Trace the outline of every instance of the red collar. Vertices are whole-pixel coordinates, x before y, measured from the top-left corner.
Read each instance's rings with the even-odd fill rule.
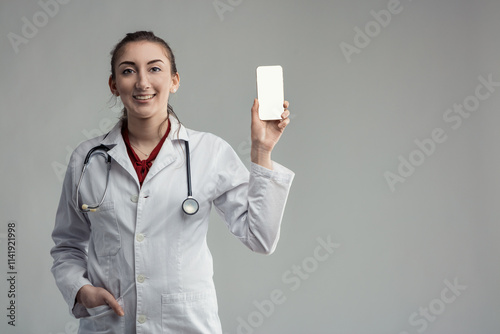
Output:
[[[129,138],[128,128],[126,122],[122,128],[122,136],[126,145],[128,154],[133,166],[136,171],[141,186],[147,174],[151,167],[153,162],[156,158],[160,150],[170,131],[171,125],[169,120],[167,130],[164,135],[160,141],[150,154],[146,160],[141,160],[137,155],[133,149],[130,143]]]

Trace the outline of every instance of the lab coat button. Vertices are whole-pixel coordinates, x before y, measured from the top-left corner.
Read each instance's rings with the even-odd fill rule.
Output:
[[[144,315],[139,315],[138,319],[137,317],[138,322],[142,324],[146,322],[146,316]]]
[[[132,195],[130,198],[131,201],[135,203],[137,203],[139,200],[139,196],[137,195]]]
[[[142,283],[145,281],[145,276],[141,274],[137,276],[137,282]]]
[[[140,234],[137,234],[136,239],[138,242],[142,242],[145,238],[145,237],[142,233],[138,233]]]

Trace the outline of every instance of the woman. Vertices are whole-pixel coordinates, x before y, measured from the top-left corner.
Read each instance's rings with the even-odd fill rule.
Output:
[[[73,153],[68,166],[53,232],[54,247],[51,252],[54,259],[52,270],[57,284],[69,306],[70,313],[80,320],[80,333],[222,333],[213,281],[212,259],[205,240],[212,203],[233,234],[253,251],[268,254],[274,251],[279,236],[280,224],[288,193],[294,174],[283,166],[271,161],[271,152],[289,121],[288,101],[284,103],[283,120],[261,121],[258,116],[258,100],[253,100],[251,134],[252,141],[250,174],[228,143],[213,135],[186,129],[179,121],[168,102],[169,96],[179,88],[180,79],[170,46],[151,32],[140,31],[128,34],[112,51],[109,85],[112,94],[120,97],[124,107],[124,116],[109,133],[82,143]],[[193,194],[199,204],[198,212],[191,214],[184,213],[182,205],[187,193],[187,164],[190,160]],[[89,150],[100,145],[103,157],[110,157],[109,180],[107,163],[98,154],[91,158],[82,178],[82,167]],[[104,195],[104,200],[97,210],[89,210],[88,203],[99,203]]]

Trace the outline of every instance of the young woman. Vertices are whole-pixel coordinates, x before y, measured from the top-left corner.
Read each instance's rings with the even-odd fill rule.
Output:
[[[222,333],[213,281],[212,259],[206,241],[209,215],[213,204],[234,235],[253,251],[266,254],[273,252],[279,237],[280,224],[289,190],[294,174],[271,159],[271,152],[289,122],[288,102],[284,102],[284,110],[281,121],[261,121],[258,116],[258,102],[256,98],[251,109],[251,169],[249,173],[229,144],[214,135],[187,129],[180,123],[168,102],[169,96],[179,89],[180,78],[173,53],[167,43],[150,32],[141,31],[128,34],[112,51],[109,85],[112,94],[120,97],[124,106],[123,117],[109,133],[82,143],[73,153],[69,163],[57,212],[53,238],[55,245],[51,251],[54,261],[52,269],[57,284],[69,306],[70,313],[80,320],[80,333]],[[190,186],[197,203],[190,199],[184,204]]]

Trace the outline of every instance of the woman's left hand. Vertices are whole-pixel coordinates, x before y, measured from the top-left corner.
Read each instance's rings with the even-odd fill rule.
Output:
[[[285,128],[289,124],[290,120],[289,117],[290,113],[288,109],[289,104],[288,100],[283,102],[284,111],[281,116],[282,120],[272,120],[264,121],[259,118],[259,103],[257,99],[255,99],[252,108],[251,141],[252,141],[251,161],[269,169],[272,169],[271,156],[271,152],[276,144],[279,140]]]

